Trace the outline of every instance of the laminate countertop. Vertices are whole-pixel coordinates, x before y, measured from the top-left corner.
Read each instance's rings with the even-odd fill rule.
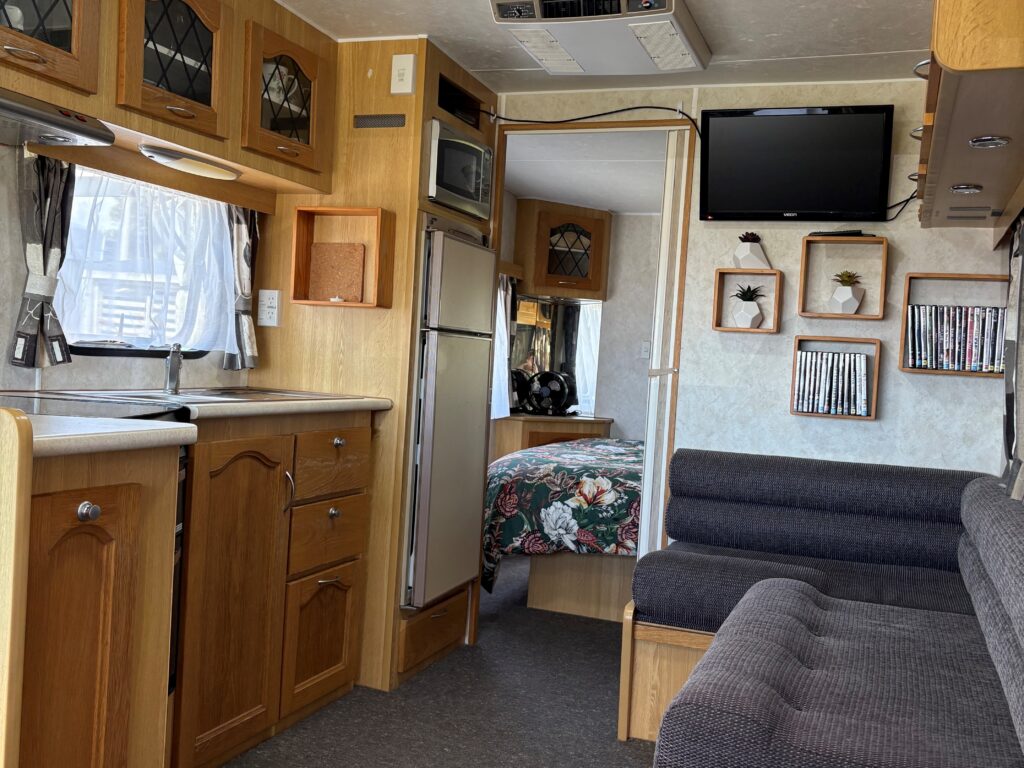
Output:
[[[193,424],[171,422],[127,419],[37,415],[28,414],[33,432],[33,454],[36,458],[78,454],[147,449],[171,446],[191,445],[196,442],[198,430]]]

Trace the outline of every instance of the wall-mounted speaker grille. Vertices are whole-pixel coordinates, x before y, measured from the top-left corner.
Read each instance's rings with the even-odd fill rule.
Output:
[[[356,129],[393,128],[403,128],[406,124],[406,116],[403,114],[376,114],[372,115],[356,115],[354,119],[354,126]]]

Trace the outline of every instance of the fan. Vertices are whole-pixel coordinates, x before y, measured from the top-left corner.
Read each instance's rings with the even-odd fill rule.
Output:
[[[565,415],[571,407],[577,404],[576,388],[574,377],[570,374],[561,373],[554,371],[545,371],[534,375],[530,380],[527,401],[528,410],[532,413],[556,416]]]
[[[524,411],[528,409],[529,405],[528,401],[530,386],[530,374],[520,369],[516,368],[511,370],[511,377],[513,410],[518,411]]]

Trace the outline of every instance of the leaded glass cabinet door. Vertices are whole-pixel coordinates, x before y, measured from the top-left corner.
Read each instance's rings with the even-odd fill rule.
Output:
[[[226,76],[225,44],[231,10],[217,0],[122,0],[119,85],[119,103],[161,119],[204,133],[226,137],[227,121],[220,105]]]
[[[251,21],[246,25],[246,79],[242,142],[244,147],[313,170],[322,171],[324,165],[319,138],[319,87],[320,61],[316,54]]]
[[[536,251],[534,258],[534,281],[537,286],[544,288],[549,295],[579,298],[605,298],[607,249],[610,215],[605,212],[551,203],[542,203],[537,219]]]
[[[97,93],[99,0],[0,0],[0,63],[33,73],[89,93]]]

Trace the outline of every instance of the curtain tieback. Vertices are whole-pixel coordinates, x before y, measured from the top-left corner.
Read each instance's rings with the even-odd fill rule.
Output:
[[[48,301],[53,299],[57,290],[58,282],[57,278],[38,274],[30,273],[27,277],[26,285],[24,293],[27,296],[39,297]]]
[[[235,300],[234,308],[236,312],[251,314],[253,303],[251,295],[247,297],[243,296],[237,296]]]

